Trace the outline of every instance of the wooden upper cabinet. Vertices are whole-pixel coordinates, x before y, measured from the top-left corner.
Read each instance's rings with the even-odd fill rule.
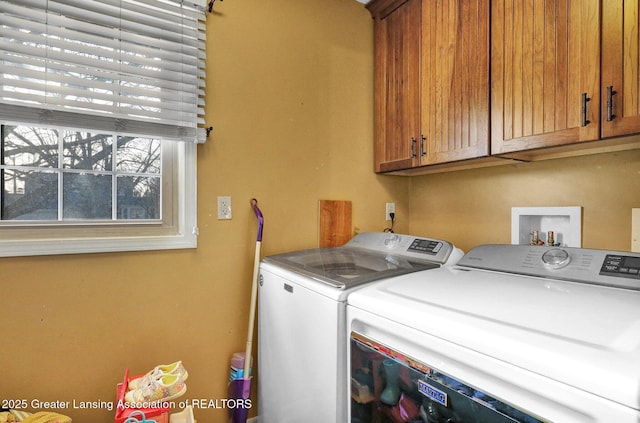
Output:
[[[489,0],[441,0],[422,2],[422,34],[421,141],[424,146],[420,149],[422,166],[488,156],[489,150]]]
[[[488,156],[489,146],[489,0],[374,0],[368,7],[375,21],[375,172],[386,172]]]
[[[569,144],[598,139],[600,120],[600,19],[599,0],[492,0],[491,83],[491,153],[496,154]]]
[[[376,172],[384,172],[409,168],[418,163],[418,146],[420,107],[420,50],[421,0],[382,0],[371,3],[368,7],[375,21],[375,138],[374,159]]]
[[[640,132],[640,0],[374,0],[367,5],[375,21],[375,171],[409,175],[441,170],[494,164],[505,158],[532,160],[640,148],[640,137],[621,137]]]
[[[640,59],[639,55],[640,43],[639,25],[640,25],[639,1],[603,0],[602,9],[602,78],[601,82],[602,100],[601,124],[603,138],[636,133],[640,132]]]

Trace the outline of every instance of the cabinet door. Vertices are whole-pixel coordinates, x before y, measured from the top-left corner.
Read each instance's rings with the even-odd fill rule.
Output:
[[[600,23],[599,0],[492,0],[491,81],[491,144],[492,154],[498,154],[544,147],[562,145],[597,139],[599,135],[600,111],[600,58]]]
[[[640,0],[603,0],[602,44],[602,137],[609,137],[640,132],[640,82],[639,31],[640,19],[639,8]]]
[[[419,66],[421,5],[419,0],[391,1],[382,0],[372,4],[370,10],[375,20],[375,172],[383,172],[410,168],[418,163],[418,147],[420,106],[419,102],[420,70]]]
[[[439,0],[422,2],[422,76],[421,125],[424,147],[420,149],[421,164],[433,164],[486,156],[489,154],[489,0]]]

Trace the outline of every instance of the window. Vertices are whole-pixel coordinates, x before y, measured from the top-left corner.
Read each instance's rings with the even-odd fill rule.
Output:
[[[143,220],[156,222],[161,220],[162,153],[160,140],[112,134],[101,134],[61,128],[46,128],[2,125],[2,143],[0,147],[0,173],[2,182],[0,207],[0,221],[41,221],[45,222],[68,221],[120,221]]]
[[[202,142],[204,82],[204,0],[0,0],[1,51],[0,66],[0,256],[178,248],[196,247],[196,142]]]

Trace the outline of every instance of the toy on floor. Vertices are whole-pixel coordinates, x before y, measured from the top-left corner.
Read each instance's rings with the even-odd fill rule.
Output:
[[[0,423],[9,423],[16,422],[16,419],[14,415],[9,411],[2,411],[4,412],[0,412]]]
[[[6,411],[0,412],[0,423],[70,423],[73,421],[70,417],[54,412],[43,412],[31,413],[15,410]]]

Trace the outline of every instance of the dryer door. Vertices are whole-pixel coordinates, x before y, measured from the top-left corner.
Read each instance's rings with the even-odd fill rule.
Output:
[[[351,334],[351,422],[390,421],[395,422],[418,421],[433,423],[461,423],[465,422],[484,423],[542,423],[546,421],[516,408],[408,356],[356,333]]]
[[[464,423],[640,423],[640,411],[502,361],[433,335],[410,328],[360,309],[348,305],[347,312],[348,367],[346,385],[350,387],[348,408],[352,423],[379,422]]]

